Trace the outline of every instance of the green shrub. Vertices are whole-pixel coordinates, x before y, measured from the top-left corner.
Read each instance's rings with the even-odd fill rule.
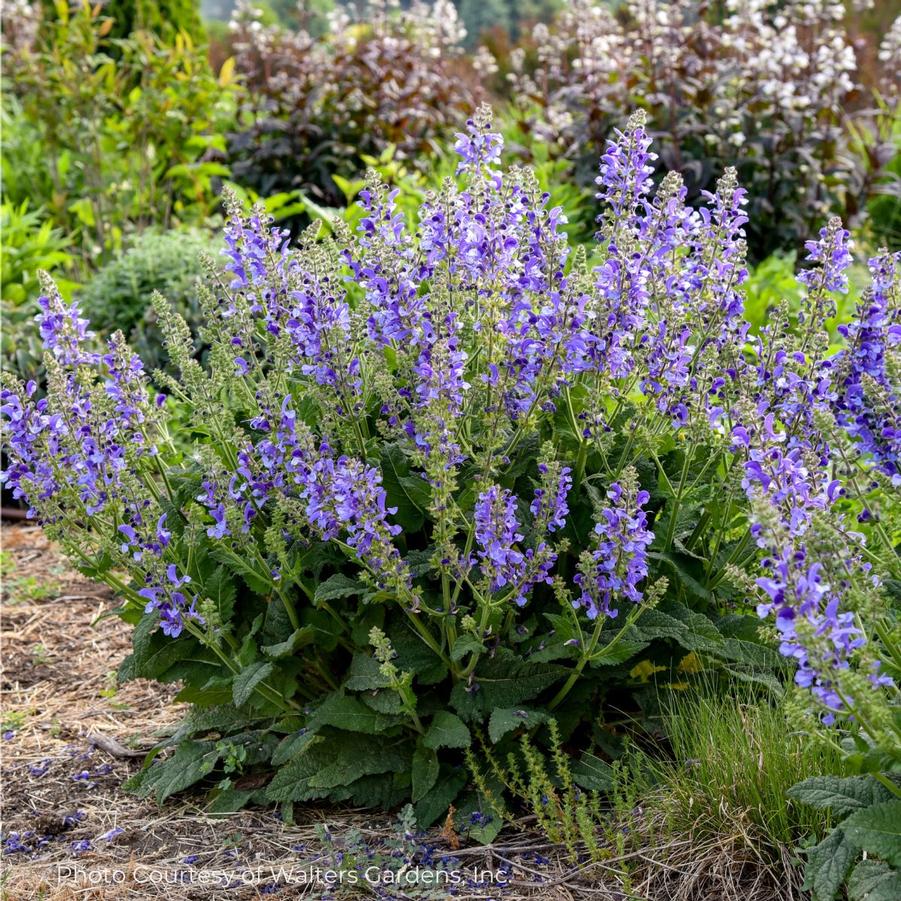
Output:
[[[0,359],[2,368],[25,379],[41,380],[43,368],[41,344],[34,331],[34,301],[39,293],[38,270],[43,270],[53,275],[62,295],[68,299],[79,285],[66,276],[73,261],[70,242],[58,228],[54,228],[43,210],[29,210],[27,200],[17,205],[5,202],[0,209],[0,266],[2,337],[0,341]]]
[[[38,292],[37,270],[44,270],[53,275],[63,297],[69,298],[77,284],[56,274],[70,266],[73,258],[70,252],[70,244],[59,228],[54,228],[42,210],[29,210],[27,201],[23,201],[19,206],[4,202],[0,208],[0,232],[2,239],[0,246],[0,282],[4,304],[18,306],[36,297]]]
[[[159,329],[156,316],[147,300],[158,291],[188,323],[196,339],[201,316],[198,283],[203,273],[201,255],[217,256],[221,245],[203,233],[187,231],[171,231],[164,233],[148,232],[141,236],[131,249],[102,267],[79,294],[82,305],[93,326],[106,335],[118,329],[123,331],[149,368],[165,368],[166,360],[162,334]]]
[[[9,154],[4,141],[3,165],[6,199],[17,204],[26,199],[44,206],[53,224],[72,236],[73,248],[90,265],[128,245],[135,231],[206,221],[215,200],[216,181],[230,172],[217,157],[226,149],[222,134],[233,120],[235,86],[230,77],[231,64],[222,67],[218,79],[211,70],[204,49],[180,32],[170,44],[151,32],[140,31],[113,42],[116,53],[111,53],[109,34],[115,23],[102,4],[70,7],[60,2],[55,19],[44,23],[33,46],[4,49],[4,73],[11,79],[13,99],[4,117],[14,125]],[[40,170],[38,179],[28,178],[35,169]]]

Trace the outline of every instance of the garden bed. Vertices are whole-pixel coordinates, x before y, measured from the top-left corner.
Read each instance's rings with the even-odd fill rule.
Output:
[[[395,817],[351,810],[303,808],[296,812],[297,825],[283,824],[272,810],[254,810],[214,817],[204,814],[197,795],[182,796],[161,808],[126,792],[122,783],[141,766],[141,752],[172,727],[185,710],[171,701],[176,689],[139,679],[117,687],[111,675],[130,649],[129,627],[113,616],[92,628],[91,623],[116,605],[110,591],[74,573],[37,526],[3,526],[3,750],[4,896],[11,899],[213,897],[254,898],[273,893],[286,897],[429,897],[428,893],[377,883],[375,872],[332,893],[301,881],[304,873],[321,877],[356,847],[357,835],[370,856],[380,875],[395,870],[401,843]],[[800,898],[792,882],[780,884],[780,875],[730,852],[728,842],[701,846],[680,840],[598,863],[574,864],[562,847],[551,845],[525,821],[505,831],[491,847],[454,847],[455,837],[437,828],[413,840],[419,853],[414,867],[432,858],[443,870],[464,880],[431,897],[578,899]],[[10,836],[32,851],[11,852]],[[623,875],[627,871],[632,891],[623,892]]]

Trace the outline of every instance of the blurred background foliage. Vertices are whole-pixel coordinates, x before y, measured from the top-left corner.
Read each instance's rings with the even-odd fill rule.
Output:
[[[198,305],[192,287],[203,251],[217,253],[221,187],[228,183],[249,201],[259,201],[294,234],[314,220],[360,219],[354,200],[370,165],[400,189],[400,206],[411,220],[420,198],[454,174],[453,136],[479,101],[492,103],[505,138],[506,160],[533,166],[551,201],[570,210],[567,232],[592,250],[594,226],[593,176],[606,139],[636,105],[648,110],[662,171],[680,170],[692,198],[709,189],[724,166],[735,165],[749,194],[751,270],[747,316],[756,330],[776,302],[797,298],[794,270],[803,259],[803,242],[837,212],[853,230],[859,259],[881,245],[898,246],[901,235],[899,120],[901,30],[888,4],[860,2],[709,3],[704,0],[433,0],[301,0],[186,0],[102,2],[8,0],[3,16],[2,207],[0,246],[4,367],[39,374],[40,362],[24,333],[34,314],[38,268],[50,271],[67,297],[79,291],[100,331],[124,330],[152,366],[163,365],[147,300],[154,289],[170,297],[192,322]]]

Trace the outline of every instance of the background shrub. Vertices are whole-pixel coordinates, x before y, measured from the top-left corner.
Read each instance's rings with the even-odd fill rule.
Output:
[[[709,4],[693,0],[628,2],[614,8],[587,0],[572,0],[551,26],[537,25],[530,41],[511,56],[512,97],[532,130],[555,142],[589,173],[599,148],[625,108],[645,108],[658,142],[658,170],[682,173],[691,199],[710,189],[724,166],[735,166],[749,197],[748,243],[753,260],[779,249],[790,250],[820,227],[832,212],[854,221],[865,214],[865,203],[892,153],[891,129],[871,124],[872,92],[857,84],[858,64],[851,36],[846,28],[844,4],[834,2]],[[852,137],[847,118],[857,116],[871,125],[856,133],[869,135],[864,147]],[[878,116],[891,121],[897,114],[897,96]]]
[[[277,26],[263,26],[260,11],[242,4],[233,23],[233,47],[238,69],[248,88],[241,114],[241,128],[229,136],[229,160],[236,181],[263,196],[300,189],[317,203],[334,206],[344,203],[344,197],[331,176],[355,177],[364,167],[363,156],[379,156],[389,145],[399,157],[415,165],[452,132],[452,127],[472,106],[478,91],[460,45],[463,34],[452,5],[442,0],[436,4],[414,3],[409,10],[400,10],[390,3],[370,3],[367,19],[353,21],[345,15],[334,19],[332,31],[319,41],[303,30],[289,32]]]
[[[4,107],[4,123],[11,136],[9,151],[4,140],[3,173],[5,196],[10,203],[43,205],[53,224],[65,230],[85,266],[126,246],[132,234],[149,227],[203,222],[210,213],[216,181],[229,172],[215,157],[226,147],[222,136],[233,116],[233,91],[227,66],[217,79],[210,70],[204,50],[182,32],[170,44],[151,32],[141,31],[114,41],[109,36],[115,23],[102,5],[69,7],[59,3],[54,20],[42,22],[32,45],[14,48],[4,54],[4,69],[15,98]],[[26,155],[39,150],[29,163]]]
[[[118,329],[122,330],[149,370],[165,367],[168,361],[154,310],[146,301],[158,291],[187,322],[200,347],[198,332],[201,321],[201,310],[198,288],[203,272],[200,258],[204,255],[216,258],[221,250],[221,244],[204,233],[180,230],[161,233],[147,232],[140,237],[132,248],[102,267],[78,295],[84,310],[95,328],[107,335]]]

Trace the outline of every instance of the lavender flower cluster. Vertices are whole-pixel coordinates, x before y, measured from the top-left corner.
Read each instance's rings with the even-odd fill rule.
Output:
[[[661,568],[680,556],[703,563],[706,595],[735,604],[718,586],[732,580],[735,560],[753,567],[746,543],[759,545],[761,616],[773,617],[784,654],[797,662],[797,683],[810,688],[831,719],[857,704],[838,683],[865,662],[871,688],[889,689],[853,597],[894,563],[863,538],[881,535],[880,503],[858,480],[898,485],[899,254],[881,254],[870,263],[873,280],[836,353],[819,327],[831,314],[834,293],[848,289],[849,235],[835,219],[808,246],[804,310],[797,317],[776,312],[762,335],[751,336],[744,315],[746,196],[729,168],[699,209],[690,208],[680,176],[670,172],[655,188],[646,116],[639,111],[607,146],[598,175],[598,263],[567,241],[564,216],[527,170],[501,168],[502,141],[484,107],[457,137],[458,178],[424,199],[415,229],[398,211],[394,193],[371,174],[359,199],[364,216],[355,234],[339,219],[312,226],[295,245],[256,208],[248,217],[233,197],[228,203],[224,276],[212,278],[202,298],[211,348],[207,367],[197,363],[185,324],[154,299],[177,377],[158,373],[167,396],[152,397],[142,366],[117,335],[101,353],[78,312],[48,285],[38,320],[48,354],[49,394],[15,383],[3,388],[5,483],[73,553],[178,636],[186,630],[226,659],[239,650],[201,564],[211,556],[237,571],[256,592],[281,603],[299,636],[298,604],[317,598],[315,580],[329,567],[342,579],[335,595],[388,602],[456,678],[471,685],[487,643],[503,640],[520,615],[563,608],[583,638],[565,644],[578,659],[558,703],[590,662],[605,624],[627,621],[662,598],[679,604],[679,584],[669,592]],[[166,428],[176,406],[192,437],[187,455]],[[367,607],[348,603],[343,615],[352,619]],[[684,527],[698,493],[697,523]],[[311,679],[328,678],[311,657]],[[749,542],[733,539],[744,525]]]

